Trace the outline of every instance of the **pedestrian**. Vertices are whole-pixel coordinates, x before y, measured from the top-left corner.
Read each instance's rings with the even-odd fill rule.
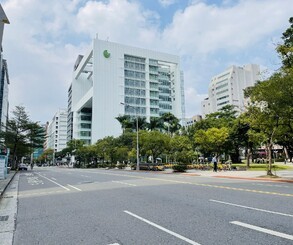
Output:
[[[213,167],[214,167],[213,170],[215,172],[217,172],[217,159],[215,155],[212,159]]]

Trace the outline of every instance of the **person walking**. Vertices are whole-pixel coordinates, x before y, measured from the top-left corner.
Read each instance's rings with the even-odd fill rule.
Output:
[[[216,172],[217,172],[217,159],[215,155],[212,159],[213,167],[214,167],[213,171]]]

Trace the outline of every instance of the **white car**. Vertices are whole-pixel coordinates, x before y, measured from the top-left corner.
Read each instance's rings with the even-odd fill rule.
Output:
[[[20,163],[18,167],[19,170],[26,170],[27,172],[27,165],[23,163]]]

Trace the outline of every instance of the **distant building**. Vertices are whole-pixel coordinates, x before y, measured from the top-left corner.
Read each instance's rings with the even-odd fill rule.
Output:
[[[158,117],[165,113],[169,112],[173,114],[181,121],[184,117],[184,86],[183,73],[180,69],[180,61],[179,56],[119,44],[100,40],[96,38],[93,42],[93,48],[86,54],[78,57],[74,66],[73,80],[68,90],[68,140],[75,139],[81,139],[87,144],[93,144],[99,139],[109,136],[118,137],[122,132],[121,126],[116,117],[126,115],[144,117],[149,121],[151,117]]]
[[[187,127],[191,126],[197,122],[201,121],[202,120],[202,116],[200,115],[196,115],[191,118],[187,118],[186,117],[184,126],[188,126]]]
[[[223,72],[213,77],[209,86],[208,93],[208,97],[201,104],[202,114],[204,118],[205,115],[219,111],[223,106],[228,105],[234,105],[236,110],[240,112],[245,110],[246,101],[244,97],[244,89],[251,86],[254,86],[259,79],[260,69],[259,65],[253,64],[247,64],[242,67],[232,66]]]
[[[6,125],[6,124],[8,117],[9,106],[8,97],[8,90],[9,80],[7,63],[5,59],[3,59],[2,50],[2,43],[4,28],[4,24],[9,24],[9,21],[0,3],[0,125]],[[4,128],[0,127],[0,130]]]
[[[53,152],[58,152],[65,148],[66,148],[67,138],[67,110],[65,109],[59,109],[54,116],[51,122],[50,121],[47,127],[47,138],[45,146],[46,148],[44,149],[52,149],[55,151]]]

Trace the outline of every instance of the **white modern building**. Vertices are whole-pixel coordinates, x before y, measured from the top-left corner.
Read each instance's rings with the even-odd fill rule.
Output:
[[[240,112],[244,111],[247,103],[246,99],[244,97],[244,89],[251,86],[254,86],[259,79],[260,69],[259,65],[253,64],[247,64],[242,67],[234,66],[234,65],[230,67],[223,72],[213,77],[209,86],[208,93],[208,97],[201,104],[202,112],[202,116],[205,117],[205,115],[219,111],[223,106],[228,105],[234,105],[236,110]]]
[[[74,68],[73,79],[68,91],[68,140],[73,139],[81,139],[87,144],[93,144],[99,139],[109,136],[118,137],[122,132],[120,123],[115,118],[119,116],[126,115],[144,117],[148,120],[152,117],[158,117],[165,113],[170,112],[180,119],[184,118],[184,88],[183,73],[180,69],[180,60],[178,56],[120,44],[107,41],[102,41],[97,38],[93,40],[93,47],[88,53],[83,56],[78,56]]]
[[[58,152],[65,148],[66,148],[67,138],[67,110],[65,109],[59,109],[56,113],[51,121],[48,125],[47,129],[47,133],[46,146],[45,144],[46,149],[52,149],[55,151],[53,152]]]
[[[2,43],[4,28],[4,24],[9,24],[9,21],[0,3],[0,125],[6,125],[6,124],[8,117],[9,104],[8,99],[8,90],[9,80],[7,63],[5,59],[3,59],[2,50]],[[0,131],[2,129],[3,131],[4,127],[0,127]]]

